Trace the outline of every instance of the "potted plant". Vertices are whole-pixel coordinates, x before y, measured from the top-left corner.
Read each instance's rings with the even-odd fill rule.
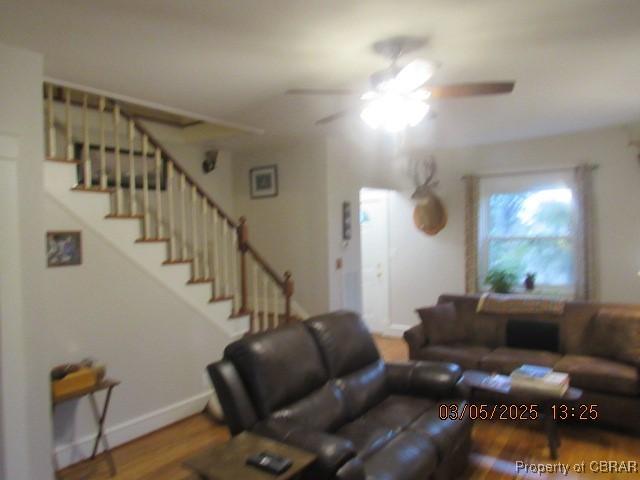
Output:
[[[524,283],[525,289],[528,291],[533,291],[535,288],[536,273],[528,272],[527,271]]]
[[[496,293],[511,293],[513,286],[517,283],[517,278],[515,274],[507,270],[497,269],[491,269],[488,273],[484,281],[491,286],[491,290]]]

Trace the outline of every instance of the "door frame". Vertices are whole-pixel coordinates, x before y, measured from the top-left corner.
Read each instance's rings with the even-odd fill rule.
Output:
[[[390,230],[390,197],[391,191],[387,189],[363,187],[359,190],[358,203],[358,224],[360,239],[360,281],[362,305],[362,315],[368,328],[375,334],[395,336],[391,316],[391,266],[390,243],[391,239]],[[375,329],[373,325],[369,325],[364,318],[365,307],[364,302],[363,256],[363,237],[362,226],[360,222],[361,207],[363,202],[363,194],[368,194],[372,200],[378,197],[384,200],[384,207],[386,211],[386,223],[385,227],[386,243],[386,250],[384,257],[386,262],[387,288],[385,293],[386,301],[386,306],[384,314],[385,320],[382,329]]]

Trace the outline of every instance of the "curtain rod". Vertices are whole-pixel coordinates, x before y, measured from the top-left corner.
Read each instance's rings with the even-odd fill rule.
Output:
[[[547,168],[536,170],[527,170],[504,172],[489,173],[474,175],[469,174],[461,176],[461,180],[471,177],[482,178],[490,178],[525,175],[532,175],[564,171],[570,171],[581,165],[577,165],[573,166],[559,167],[551,168]],[[597,170],[600,166],[597,164],[583,164],[583,165],[591,168],[591,170]]]

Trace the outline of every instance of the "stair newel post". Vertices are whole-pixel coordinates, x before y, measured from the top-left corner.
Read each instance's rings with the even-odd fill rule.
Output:
[[[54,111],[53,102],[54,89],[52,84],[46,84],[47,102],[47,136],[48,142],[47,149],[49,158],[56,158],[56,143],[55,120],[55,115]]]
[[[155,191],[156,213],[156,232],[157,238],[163,238],[164,233],[162,211],[161,181],[162,165],[162,153],[159,147],[155,146]]]
[[[120,114],[120,107],[116,103],[113,108],[113,124],[114,142],[115,164],[116,202],[116,215],[120,215],[122,212],[122,190],[121,186],[122,172],[121,165],[120,142],[119,130]]]
[[[64,88],[65,96],[65,118],[66,126],[65,124],[66,138],[66,160],[73,160],[74,154],[74,149],[72,135],[71,108],[71,92],[69,88]]]
[[[218,224],[219,220],[219,215],[218,210],[212,206],[213,226],[212,238],[213,242],[213,258],[214,298],[219,298],[222,294],[221,283],[222,285],[222,275],[220,267],[219,255],[220,241],[220,237]]]
[[[285,298],[285,323],[289,323],[291,320],[291,298],[294,292],[294,283],[292,279],[292,275],[290,271],[286,271],[284,275],[284,286],[283,291]]]
[[[135,197],[136,191],[136,183],[135,164],[134,149],[135,125],[133,120],[129,118],[128,127],[128,138],[129,160],[129,209],[131,215],[136,215],[137,211],[137,202]]]
[[[169,160],[167,163],[167,181],[166,179],[167,187],[168,204],[169,232],[169,258],[171,262],[176,261],[176,244],[175,237],[173,196],[174,170],[173,162]]]
[[[104,96],[99,96],[99,107],[100,129],[100,144],[99,148],[100,156],[100,189],[107,189],[106,157],[106,138],[105,120],[104,113],[106,105],[106,100]]]
[[[92,185],[92,168],[90,154],[89,123],[88,125],[88,96],[85,92],[83,96],[82,114],[83,132],[83,165],[84,187],[89,189]]]
[[[148,139],[146,135],[142,135],[142,162],[143,166],[142,170],[143,178],[143,214],[144,218],[143,223],[143,239],[149,239],[150,224],[149,211],[149,194],[148,161],[147,157],[148,153]]]
[[[241,287],[240,310],[243,314],[248,312],[248,289],[247,266],[248,236],[248,227],[245,216],[239,218],[239,225],[237,226],[238,246],[240,257],[240,277]]]

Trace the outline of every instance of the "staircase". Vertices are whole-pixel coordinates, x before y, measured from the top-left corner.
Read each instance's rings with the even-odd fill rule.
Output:
[[[49,196],[100,234],[199,311],[216,323],[225,315],[231,320],[219,326],[232,336],[272,329],[299,319],[292,312],[293,281],[289,271],[281,275],[271,267],[249,242],[247,224],[244,218],[233,220],[186,171],[134,115],[112,98],[46,83],[44,87],[46,145],[45,186]]]

